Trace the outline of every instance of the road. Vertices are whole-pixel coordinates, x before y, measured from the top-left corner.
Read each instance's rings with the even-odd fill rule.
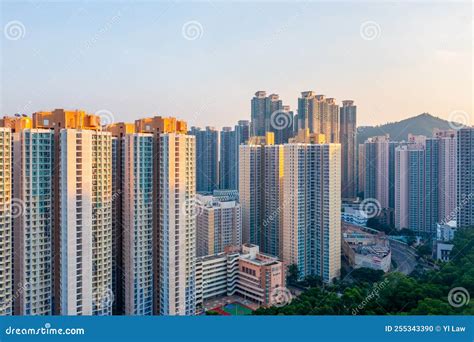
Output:
[[[392,255],[392,260],[394,260],[397,266],[397,269],[391,271],[397,271],[407,275],[411,273],[417,265],[416,254],[415,250],[409,246],[405,244],[396,241],[390,240],[390,244]]]

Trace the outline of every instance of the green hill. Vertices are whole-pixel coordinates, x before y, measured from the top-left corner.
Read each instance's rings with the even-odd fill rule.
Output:
[[[358,143],[363,143],[367,138],[382,135],[389,134],[392,140],[397,141],[406,140],[409,133],[417,135],[424,135],[428,137],[431,137],[435,128],[443,130],[453,129],[452,128],[449,121],[439,118],[427,113],[424,113],[417,116],[413,117],[397,122],[389,123],[383,125],[372,127],[374,126],[362,126],[358,127]]]

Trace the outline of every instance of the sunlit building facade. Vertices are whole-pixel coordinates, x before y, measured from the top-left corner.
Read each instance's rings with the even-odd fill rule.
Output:
[[[16,315],[52,315],[53,311],[52,295],[53,291],[53,200],[52,194],[54,159],[54,135],[52,130],[46,129],[25,129],[13,134],[13,148],[15,159],[15,170],[13,178],[14,188],[13,195],[17,205],[21,205],[17,214],[13,216],[14,236],[14,280],[15,306],[14,310]]]
[[[159,240],[159,280],[158,285],[159,297],[159,314],[164,315],[194,315],[196,306],[195,299],[195,272],[196,250],[196,188],[195,137],[186,134],[166,133],[159,136],[159,153],[158,157],[160,161],[159,176],[159,230],[158,234]]]
[[[276,256],[280,256],[281,250],[281,217],[283,170],[283,145],[274,145],[273,133],[267,133],[266,137],[252,137],[247,145],[241,145],[239,152],[239,195],[242,208],[242,226],[243,242],[260,246],[262,252]]]
[[[0,127],[0,270],[0,304],[0,315],[11,315],[13,311],[12,278],[13,258],[12,241],[12,192],[11,188],[12,184],[11,169],[12,165],[11,154],[11,148],[12,136],[11,129],[6,127]]]
[[[313,91],[306,91],[301,93],[301,96],[298,100],[298,130],[303,129],[309,129],[310,133],[325,134],[327,143],[340,143],[339,132],[339,107],[336,103],[334,98],[327,98],[323,95],[318,95]]]
[[[60,306],[62,315],[108,315],[112,313],[112,188],[111,133],[81,129],[65,129],[60,131],[60,240]]]

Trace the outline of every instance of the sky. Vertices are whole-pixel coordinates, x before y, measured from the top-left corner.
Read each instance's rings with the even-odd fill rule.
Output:
[[[386,2],[282,2],[254,1],[227,2],[214,0],[199,2],[175,1],[88,1],[24,2],[3,0],[1,5],[0,94],[0,116],[62,108],[111,113],[112,121],[132,122],[136,119],[155,115],[174,116],[187,121],[189,125],[222,127],[235,125],[238,120],[250,119],[250,101],[256,90],[279,94],[284,103],[296,111],[300,92],[310,90],[335,98],[338,103],[351,98],[358,107],[358,125],[375,125],[399,120],[425,112],[444,118],[473,124],[473,18],[472,3]]]

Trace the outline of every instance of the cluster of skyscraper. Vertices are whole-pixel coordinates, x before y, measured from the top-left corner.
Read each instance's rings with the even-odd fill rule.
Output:
[[[2,237],[0,284],[0,313],[24,315],[109,315],[113,313],[133,315],[189,315],[195,312],[195,204],[195,137],[186,134],[186,124],[173,118],[156,117],[138,120],[133,124],[120,123],[101,128],[99,117],[80,111],[66,111],[59,109],[52,112],[37,112],[31,117],[7,117],[0,121],[0,179],[0,233]]]
[[[320,275],[326,283],[338,276],[340,271],[340,220],[341,196],[350,199],[356,199],[356,107],[352,101],[345,101],[340,109],[335,100],[309,91],[303,92],[298,101],[298,114],[294,115],[288,106],[284,105],[277,94],[267,95],[265,91],[257,91],[251,101],[251,123],[240,121],[234,130],[225,126],[220,134],[220,163],[217,162],[218,132],[208,126],[205,131],[193,127],[189,133],[196,136],[197,146],[197,175],[198,191],[211,193],[219,183],[221,189],[238,189],[239,201],[239,211],[234,213],[242,217],[226,221],[220,218],[220,227],[215,229],[216,219],[209,223],[209,211],[223,213],[223,202],[201,205],[204,218],[198,219],[198,246],[219,253],[224,251],[222,234],[227,234],[235,228],[229,222],[241,222],[242,233],[232,235],[242,237],[242,242],[258,245],[262,252],[278,257],[287,264],[297,264],[301,277],[309,275]],[[234,204],[226,203],[226,207],[234,208]]]
[[[298,102],[298,115],[291,111],[289,106],[284,105],[277,94],[267,95],[266,91],[257,91],[251,101],[251,122],[242,120],[233,128],[224,126],[220,134],[220,149],[218,144],[219,132],[210,126],[203,129],[192,127],[188,134],[196,135],[197,177],[197,191],[211,192],[217,188],[239,190],[239,145],[248,143],[250,137],[265,137],[266,133],[273,133],[274,144],[279,145],[288,143],[290,139],[296,136],[301,129],[308,129],[310,134],[316,133],[324,136],[324,141],[328,143],[340,143],[342,151],[342,170],[341,177],[343,198],[352,199],[356,198],[357,193],[356,178],[356,123],[357,119],[356,108],[353,101],[345,100],[340,108],[334,98],[327,98],[323,95],[317,95],[312,91],[302,92]]]
[[[341,200],[354,201],[360,195],[380,206],[375,214],[382,223],[412,230],[421,235],[434,236],[437,223],[457,220],[458,227],[474,226],[474,128],[435,132],[433,137],[411,136],[405,142],[394,142],[387,136],[373,137],[356,146],[356,105],[347,99],[340,108],[334,99],[308,91],[301,93],[296,115],[276,95],[258,91],[251,101],[251,121],[239,121],[235,128],[225,127],[219,132],[212,127],[188,129],[186,123],[172,118],[155,117],[101,126],[99,117],[80,111],[35,112],[32,116],[6,117],[0,120],[0,315],[105,315],[116,314],[139,315],[193,315],[203,300],[217,294],[248,293],[249,298],[270,306],[269,287],[260,296],[263,270],[272,277],[271,286],[283,286],[286,266],[297,265],[300,277],[317,274],[327,283],[339,276],[341,265]],[[237,286],[232,274],[225,274],[225,284],[213,278],[230,270],[240,274]]]
[[[410,229],[422,236],[433,237],[436,233],[436,224],[456,221],[459,228],[474,225],[473,208],[474,187],[472,174],[474,165],[472,149],[474,128],[467,127],[454,130],[435,131],[432,137],[408,135],[408,140],[399,142],[391,141],[389,135],[369,138],[365,143],[359,146],[359,165],[358,190],[367,199],[377,200],[379,207],[379,217],[382,223],[400,229]]]

